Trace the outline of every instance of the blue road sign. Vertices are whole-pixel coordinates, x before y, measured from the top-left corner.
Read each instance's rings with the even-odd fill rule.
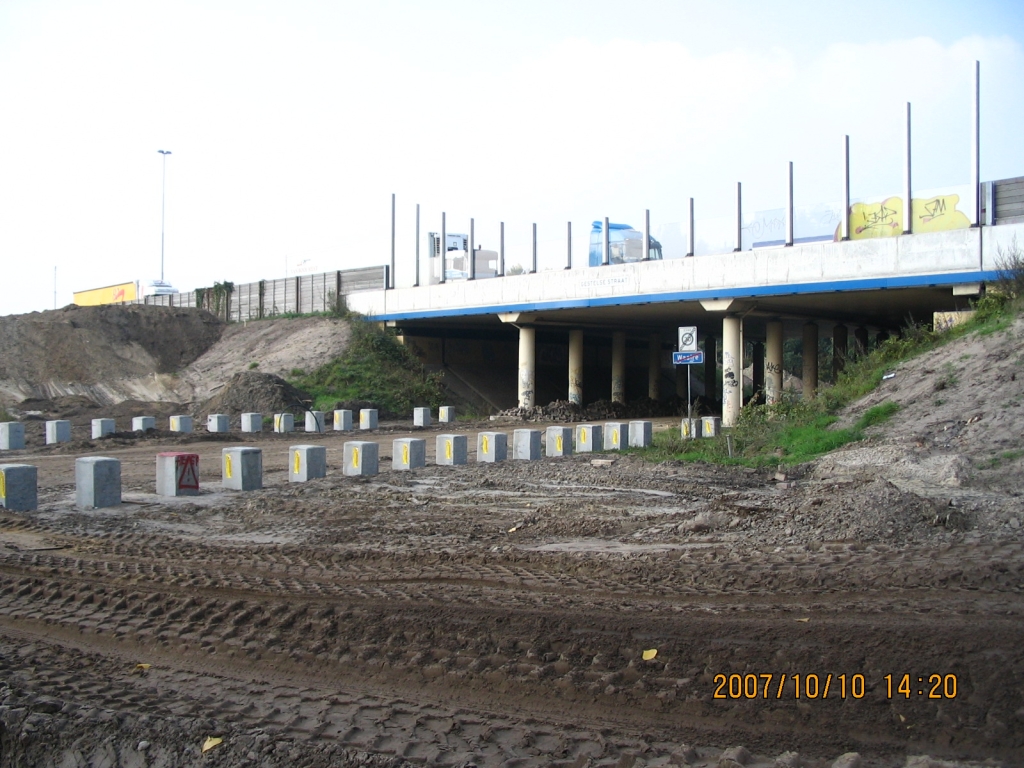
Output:
[[[699,350],[692,352],[672,352],[672,361],[674,365],[691,365],[704,363],[704,352]]]

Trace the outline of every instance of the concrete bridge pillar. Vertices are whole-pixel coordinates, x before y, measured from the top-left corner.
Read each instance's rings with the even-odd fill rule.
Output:
[[[844,370],[848,354],[848,330],[846,326],[840,323],[834,326],[833,331],[833,352],[832,365],[833,383],[837,380],[840,373]]]
[[[752,343],[752,400],[756,402],[764,402],[765,375],[765,344],[759,340]]]
[[[614,331],[612,341],[612,365],[611,398],[612,402],[625,403],[626,399],[625,383],[626,363],[626,333],[621,331]]]
[[[867,328],[861,326],[856,329],[854,333],[856,354],[858,358],[865,356],[867,352],[869,337]]]
[[[661,338],[660,334],[655,333],[650,335],[649,342],[648,391],[648,397],[653,400],[660,400],[660,394],[661,350]]]
[[[535,328],[523,326],[519,328],[518,398],[520,408],[533,408],[535,403],[536,350],[535,337]]]
[[[704,373],[705,399],[708,405],[714,403],[717,399],[717,338],[709,334],[705,339],[705,368]]]
[[[815,398],[818,385],[818,327],[816,323],[808,322],[803,325],[803,339],[802,350],[803,364],[802,368],[803,384],[803,396],[805,400]]]
[[[583,369],[584,363],[583,330],[570,330],[569,336],[568,389],[568,397],[569,401],[578,405],[583,406]]]
[[[773,404],[781,402],[783,389],[783,323],[777,319],[767,322],[766,354],[764,366],[765,370],[765,387],[766,403]]]
[[[723,343],[722,354],[723,360],[722,389],[722,426],[727,427],[734,427],[738,421],[742,404],[742,319],[735,316],[723,317]]]

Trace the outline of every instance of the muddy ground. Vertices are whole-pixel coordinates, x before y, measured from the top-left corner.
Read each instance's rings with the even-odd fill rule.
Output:
[[[340,471],[344,435],[123,436],[43,448],[30,421],[30,450],[3,456],[40,467],[40,510],[0,516],[0,766],[323,766],[334,765],[581,766],[592,765],[827,766],[854,751],[864,766],[1024,764],[1024,537],[1020,495],[951,483],[920,494],[876,471],[843,472],[842,453],[776,477],[776,471],[648,462],[628,454],[596,467],[589,456],[487,465],[474,462],[475,431],[515,425],[469,424],[471,463],[460,467],[432,467],[434,429],[414,431],[405,424],[381,425],[381,474],[373,478],[345,478]],[[75,456],[91,454],[121,458],[125,504],[109,510],[77,510],[73,504]],[[154,497],[154,455],[183,448],[200,454],[202,495],[172,499]],[[219,453],[225,445],[245,443],[264,448],[265,488],[248,494],[220,490]],[[328,448],[329,477],[304,484],[287,483],[288,445],[321,442]],[[412,434],[428,437],[428,466],[411,472],[390,470],[391,439]],[[850,450],[895,450],[880,439]],[[209,736],[224,740],[202,754]]]

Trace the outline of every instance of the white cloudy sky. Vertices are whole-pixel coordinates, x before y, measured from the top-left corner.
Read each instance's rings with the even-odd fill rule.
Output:
[[[986,180],[1024,175],[1024,4],[1016,0],[861,2],[524,0],[513,3],[300,0],[281,3],[252,0],[0,0],[0,314],[52,308],[55,266],[58,306],[71,302],[71,291],[160,275],[161,149],[167,149],[166,277],[181,289],[294,274],[300,263],[322,270],[387,263],[390,255],[390,193],[398,197],[399,285],[411,279],[414,205],[422,204],[423,231],[436,229],[445,210],[451,231],[466,231],[472,215],[483,247],[496,247],[498,222],[505,221],[509,262],[528,259],[530,225],[538,222],[544,260],[560,258],[566,223],[571,220],[580,259],[591,221],[602,216],[640,226],[648,208],[654,225],[683,220],[688,198],[694,196],[699,217],[729,215],[737,181],[744,182],[745,208],[781,206],[787,160],[796,163],[797,205],[839,199],[841,136],[851,135],[854,198],[900,192],[904,103],[913,102],[915,188],[927,190],[969,181],[971,73],[976,58],[982,65],[982,175]]]

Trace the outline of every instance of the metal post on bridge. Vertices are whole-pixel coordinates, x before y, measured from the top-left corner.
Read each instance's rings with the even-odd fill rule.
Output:
[[[694,198],[690,197],[689,200],[689,220],[688,243],[688,251],[686,256],[690,257],[694,256],[695,250],[695,238],[694,225],[695,221],[694,212]]]
[[[741,182],[737,182],[736,217],[736,226],[735,245],[734,252],[738,252],[742,250],[742,186]]]
[[[531,273],[537,273],[538,269],[537,242],[537,224],[533,222],[532,227],[532,264]]]
[[[396,224],[395,220],[396,214],[396,195],[392,192],[391,199],[391,249],[390,268],[388,277],[387,288],[391,289],[395,289],[395,273],[396,251]]]
[[[976,60],[974,64],[973,91],[972,138],[971,173],[971,180],[973,195],[973,226],[980,227],[982,223],[981,210],[980,154],[980,62]],[[989,207],[993,203],[989,201]]]
[[[416,204],[415,233],[415,260],[414,283],[414,287],[419,287],[420,283],[420,204]]]
[[[841,240],[846,241],[850,239],[850,150],[849,135],[844,135],[844,173],[842,213],[841,220]]]
[[[567,224],[567,260],[565,268],[568,270],[572,268],[572,223],[570,220]]]
[[[498,276],[505,276],[505,233],[504,222],[500,222],[499,249]]]
[[[911,152],[911,102],[906,102],[906,125],[904,183],[905,181],[904,196],[904,227],[903,234],[912,234],[912,185]]]
[[[646,261],[650,260],[650,213],[649,209],[645,209],[644,230],[643,255],[643,260]]]
[[[790,248],[794,243],[794,171],[793,162],[789,160],[788,167],[788,198],[786,212],[786,226],[785,245]]]
[[[604,217],[603,222],[603,240],[602,263],[603,267],[609,265],[610,261],[610,246],[609,223],[608,217]]]
[[[446,213],[442,211],[441,220],[440,249],[440,269],[439,284],[445,284],[445,276],[447,256],[446,221]]]
[[[476,276],[475,261],[475,222],[473,218],[470,219],[469,244],[469,251],[468,255],[469,261],[468,270],[468,280],[475,280]]]

